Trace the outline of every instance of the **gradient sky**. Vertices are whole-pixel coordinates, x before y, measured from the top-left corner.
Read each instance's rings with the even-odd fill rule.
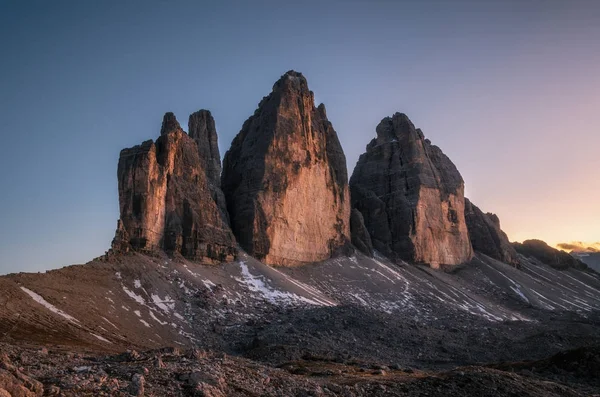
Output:
[[[2,140],[0,162],[0,273],[42,270],[89,260],[104,253],[112,239],[118,216],[116,168],[120,149],[158,137],[163,113],[173,111],[184,126],[190,113],[204,107],[211,110],[216,120],[222,155],[262,97],[269,93],[274,82],[290,68],[303,72],[318,101],[324,103],[346,153],[350,173],[381,119],[397,111],[405,112],[419,128],[453,160],[465,178],[467,195],[483,210],[495,212],[512,241],[536,237],[553,244],[563,241],[600,241],[600,1],[362,1],[229,2],[101,1],[0,1],[0,128]]]

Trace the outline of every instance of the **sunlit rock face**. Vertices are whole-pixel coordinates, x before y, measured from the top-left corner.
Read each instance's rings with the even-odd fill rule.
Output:
[[[212,154],[200,147],[197,141],[211,142],[211,138],[202,136],[206,131],[195,132],[194,139],[184,132],[172,113],[167,113],[164,117],[160,137],[154,142],[150,140],[132,148],[121,150],[118,168],[119,198],[121,218],[116,238],[119,245],[112,248],[123,252],[125,245],[123,239],[127,238],[131,249],[146,252],[163,250],[169,253],[178,253],[189,259],[210,263],[232,260],[235,254],[235,240],[224,216],[213,196],[210,179],[211,172],[207,172],[207,165],[214,164],[219,160],[206,156],[218,155],[218,151]]]
[[[493,258],[517,267],[519,266],[519,262],[517,253],[509,241],[507,235],[501,230],[499,218],[495,214],[489,213],[483,213],[480,209],[465,198],[465,218],[471,242],[474,250],[481,252]]]
[[[232,228],[239,243],[247,252],[265,263],[275,265],[294,265],[325,260],[348,247],[350,236],[349,224],[350,204],[345,156],[335,131],[327,118],[324,106],[314,107],[314,95],[309,89],[305,77],[300,73],[289,71],[275,83],[271,93],[261,101],[255,113],[244,124],[224,158],[222,181],[222,188],[226,197]]]
[[[393,259],[399,259],[428,264],[434,268],[443,265],[455,265],[469,261],[473,255],[464,215],[464,181],[454,165],[437,146],[432,145],[404,114],[397,113],[390,117],[384,118],[376,128],[377,137],[368,144],[366,152],[361,155],[350,180],[352,204],[363,216],[365,225],[370,235],[374,249]]]

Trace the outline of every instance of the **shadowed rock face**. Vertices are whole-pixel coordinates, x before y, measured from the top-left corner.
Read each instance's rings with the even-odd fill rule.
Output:
[[[526,240],[521,243],[515,242],[513,245],[517,252],[527,257],[532,257],[547,265],[548,265],[560,270],[565,270],[569,268],[582,269],[587,269],[587,265],[566,252],[555,249],[547,245],[544,241],[534,239],[530,240]]]
[[[371,236],[374,248],[392,259],[399,259],[430,264],[433,268],[442,265],[454,265],[469,261],[473,254],[464,217],[464,182],[456,167],[438,147],[432,145],[404,114],[397,113],[390,117],[384,118],[377,127],[377,137],[368,144],[366,153],[361,155],[350,181],[352,197],[352,206],[362,213],[365,225]]]
[[[121,150],[118,169],[119,195],[121,218],[113,246],[114,250],[122,252],[126,245],[123,239],[128,239],[129,245],[135,250],[143,252],[161,250],[171,253],[178,253],[189,259],[211,263],[233,259],[236,243],[227,222],[213,197],[210,179],[211,171],[207,171],[207,164],[215,164],[218,159],[200,157],[199,152],[206,156],[207,151],[195,142],[204,140],[210,142],[209,138],[203,136],[204,132],[195,129],[194,140],[184,132],[172,113],[167,113],[164,118],[160,136],[154,143],[150,140],[132,148]]]
[[[465,218],[472,246],[474,250],[481,252],[493,258],[518,267],[519,263],[517,253],[514,248],[510,243],[507,236],[500,228],[500,223],[499,219],[495,214],[489,213],[483,213],[480,209],[465,198]]]
[[[244,124],[225,156],[222,177],[222,189],[225,194],[232,227],[240,245],[250,254],[268,264],[279,265],[291,265],[321,261],[330,257],[348,244],[350,236],[349,225],[350,207],[345,156],[335,131],[327,118],[325,108],[322,104],[315,109],[313,93],[308,89],[307,81],[301,73],[289,71],[275,84],[271,93],[261,101],[257,110]]]
[[[373,247],[371,239],[368,231],[364,223],[364,219],[361,213],[355,207],[351,211],[350,223],[351,227],[351,233],[352,235],[351,240],[353,245],[362,252],[367,255],[373,256]]]
[[[218,144],[218,137],[214,119],[209,110],[201,110],[190,115],[188,124],[189,136],[197,143],[201,166],[207,177],[208,186],[210,190],[212,198],[216,202],[223,217],[229,225],[229,216],[227,210],[225,197],[221,189],[221,159]]]

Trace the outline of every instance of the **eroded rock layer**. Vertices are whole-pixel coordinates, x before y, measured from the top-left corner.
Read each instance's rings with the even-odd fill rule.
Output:
[[[203,139],[210,142],[199,133],[192,138],[183,131],[172,113],[167,113],[164,118],[160,137],[154,142],[150,140],[132,148],[123,150],[120,155],[118,170],[119,198],[121,216],[113,249],[123,251],[125,244],[124,239],[128,239],[129,244],[134,250],[143,251],[163,250],[170,253],[178,253],[189,259],[209,263],[234,259],[236,243],[233,235],[222,212],[213,197],[210,179],[211,172],[206,167],[217,162],[214,158],[208,158],[196,141]]]
[[[480,209],[465,198],[465,218],[472,246],[474,250],[481,252],[493,258],[517,267],[519,263],[517,254],[514,248],[509,241],[507,235],[501,230],[499,218],[494,213],[483,213]]]
[[[359,210],[363,216],[365,225],[371,236],[374,248],[392,259],[399,259],[428,264],[435,268],[441,265],[455,265],[469,261],[473,254],[464,216],[464,181],[454,165],[437,146],[432,145],[404,114],[397,113],[390,117],[384,118],[376,129],[377,137],[368,144],[366,152],[361,155],[350,181],[353,207]]]
[[[327,118],[324,105],[314,106],[314,97],[301,73],[289,71],[275,84],[271,93],[261,101],[255,113],[244,124],[224,158],[222,181],[222,189],[225,194],[232,227],[239,243],[248,253],[268,264],[281,265],[292,265],[320,261],[329,258],[348,244],[350,236],[349,226],[350,204],[347,179],[346,160],[336,133]]]

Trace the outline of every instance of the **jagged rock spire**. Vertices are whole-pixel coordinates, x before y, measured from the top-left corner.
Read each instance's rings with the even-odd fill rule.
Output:
[[[289,265],[319,261],[329,258],[348,245],[350,237],[349,226],[350,207],[345,157],[336,133],[326,116],[324,107],[314,108],[314,94],[309,90],[306,79],[300,72],[288,71],[274,84],[272,92],[262,100],[254,114],[244,124],[224,158],[222,185],[227,201],[232,227],[240,245],[250,254],[269,264]]]

